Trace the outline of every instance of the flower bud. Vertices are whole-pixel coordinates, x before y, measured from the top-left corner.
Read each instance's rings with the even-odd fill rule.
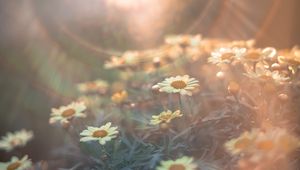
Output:
[[[228,88],[227,88],[229,93],[235,95],[240,91],[240,85],[234,81],[230,81],[232,82],[229,82]]]

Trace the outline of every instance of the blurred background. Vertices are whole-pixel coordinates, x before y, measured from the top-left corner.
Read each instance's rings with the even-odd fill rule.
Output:
[[[23,128],[34,131],[35,137],[22,152],[30,154],[33,160],[49,159],[52,149],[62,144],[63,137],[58,128],[51,127],[48,123],[49,115],[52,107],[57,107],[70,102],[77,97],[76,83],[92,80],[99,78],[110,79],[109,73],[102,69],[103,61],[112,55],[117,55],[126,50],[135,50],[153,48],[162,44],[164,36],[170,34],[194,34],[199,33],[208,38],[224,38],[233,40],[240,39],[256,39],[257,45],[262,47],[271,46],[279,48],[289,48],[300,44],[300,1],[295,0],[163,0],[49,0],[2,0],[0,4],[0,87],[1,91],[0,104],[0,137],[8,131],[15,131]],[[0,161],[6,160],[11,156],[0,150]]]

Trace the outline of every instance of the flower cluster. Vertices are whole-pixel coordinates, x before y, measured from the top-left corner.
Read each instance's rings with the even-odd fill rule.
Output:
[[[103,70],[108,75],[89,81],[77,84],[78,91],[70,104],[54,108],[49,116],[49,125],[57,124],[62,126],[65,143],[61,157],[72,161],[63,161],[65,166],[74,169],[109,169],[113,170],[128,169],[170,170],[223,169],[275,169],[276,166],[281,165],[280,169],[288,169],[294,165],[287,164],[293,152],[299,147],[300,143],[297,133],[300,129],[297,119],[299,115],[299,82],[298,69],[300,65],[300,51],[297,47],[290,50],[282,50],[271,47],[263,48],[256,48],[254,40],[237,41],[203,38],[199,35],[174,35],[166,37],[164,43],[156,48],[138,51],[126,51],[118,56],[112,56],[103,66]],[[11,151],[16,147],[23,146],[32,138],[32,132],[23,131],[7,134],[0,142],[0,149]],[[14,156],[10,162],[0,164],[2,169],[17,170],[22,170],[31,166],[31,162],[26,155],[20,160]]]
[[[272,80],[278,83],[285,83],[291,80],[291,79],[296,73],[300,64],[298,61],[300,57],[300,53],[298,48],[294,48],[291,50],[276,50],[275,48],[269,47],[261,49],[262,48],[256,48],[252,46],[248,47],[238,47],[234,46],[232,47],[223,47],[215,49],[211,53],[211,57],[208,58],[208,62],[218,65],[221,67],[225,64],[236,65],[242,65],[244,68],[244,74],[250,78],[255,79],[259,79],[263,81],[267,81]]]
[[[243,133],[237,138],[232,139],[224,144],[229,153],[235,155],[243,155],[244,157],[248,157],[249,160],[254,163],[259,163],[262,161],[271,160],[275,160],[281,158],[285,158],[288,154],[296,149],[300,146],[300,140],[295,136],[288,133],[285,129],[279,128],[274,128],[263,131],[258,129],[254,129],[249,132],[247,131]]]
[[[147,72],[152,72],[157,69],[172,63],[182,57],[185,57],[189,59],[198,58],[201,54],[202,40],[201,35],[194,35],[196,36],[188,35],[173,35],[165,37],[165,44],[155,49],[151,49],[142,51],[128,51],[124,52],[121,56],[112,56],[110,60],[106,61],[104,68],[109,69],[124,69],[143,70]]]

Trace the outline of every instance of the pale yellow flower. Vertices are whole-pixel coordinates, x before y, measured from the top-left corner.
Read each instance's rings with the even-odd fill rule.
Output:
[[[182,95],[187,95],[191,96],[192,95],[192,91],[196,89],[199,85],[198,83],[199,81],[194,78],[191,78],[187,75],[183,75],[185,76],[179,76],[167,78],[163,81],[159,83],[158,83],[151,88],[155,89],[159,89],[160,92],[173,93],[178,93]]]
[[[160,166],[157,167],[156,170],[196,170],[197,166],[194,162],[193,164],[193,158],[185,156],[180,158],[179,158],[175,160],[171,160],[163,161],[160,162]]]
[[[173,112],[169,110],[161,112],[159,115],[153,115],[151,120],[150,123],[150,124],[155,125],[162,123],[168,123],[173,119],[180,117],[181,117],[184,115],[180,113],[180,110],[175,110],[177,111]]]
[[[10,151],[17,147],[21,147],[25,146],[28,142],[29,141],[33,138],[33,133],[34,132],[25,130],[21,130],[13,133],[10,132],[5,135],[7,136],[3,136],[0,141],[0,149],[7,150],[5,151]]]
[[[115,93],[112,95],[111,100],[115,103],[119,104],[127,100],[128,96],[128,95],[127,91],[123,90],[123,91]]]
[[[68,124],[71,119],[76,118],[82,118],[86,117],[86,113],[85,115],[83,112],[86,108],[85,104],[82,102],[72,102],[72,103],[66,106],[62,106],[56,109],[57,108],[52,108],[52,112],[50,116],[49,123],[51,124],[59,122],[60,123],[64,125],[64,124]]]
[[[12,157],[10,161],[8,162],[6,162],[0,163],[0,169],[3,170],[25,170],[31,167],[32,165],[32,163],[30,159],[29,160],[27,155],[26,155],[21,159],[20,159],[16,157]]]
[[[87,127],[87,129],[82,131],[79,135],[83,137],[79,140],[82,142],[94,141],[98,141],[101,145],[105,145],[106,142],[111,141],[114,137],[115,139],[118,133],[117,128],[118,127],[111,127],[111,122],[109,122],[104,125],[100,127],[90,127],[92,126]]]

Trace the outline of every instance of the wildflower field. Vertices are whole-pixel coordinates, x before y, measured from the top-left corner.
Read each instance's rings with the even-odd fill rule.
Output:
[[[98,65],[99,70],[93,70],[96,78],[70,83],[76,91],[76,96],[57,102],[50,103],[51,107],[46,113],[40,113],[47,116],[47,121],[39,122],[48,128],[33,130],[25,126],[18,129],[5,132],[0,138],[0,150],[11,159],[1,159],[0,170],[187,170],[297,170],[300,166],[299,152],[300,144],[300,97],[300,49],[296,46],[284,49],[266,45],[265,47],[258,46],[255,39],[247,39],[235,40],[223,38],[213,38],[198,34],[178,34],[165,35],[162,43],[149,48],[131,50],[127,49],[122,52],[110,51],[109,56],[103,59],[103,63]],[[32,159],[26,148],[30,145],[35,138],[42,134],[44,142],[51,141],[51,131],[57,131],[56,138],[60,138],[62,142],[49,149],[50,156],[42,159]],[[76,68],[72,68],[76,74],[80,72]],[[39,152],[37,147],[35,152]]]

